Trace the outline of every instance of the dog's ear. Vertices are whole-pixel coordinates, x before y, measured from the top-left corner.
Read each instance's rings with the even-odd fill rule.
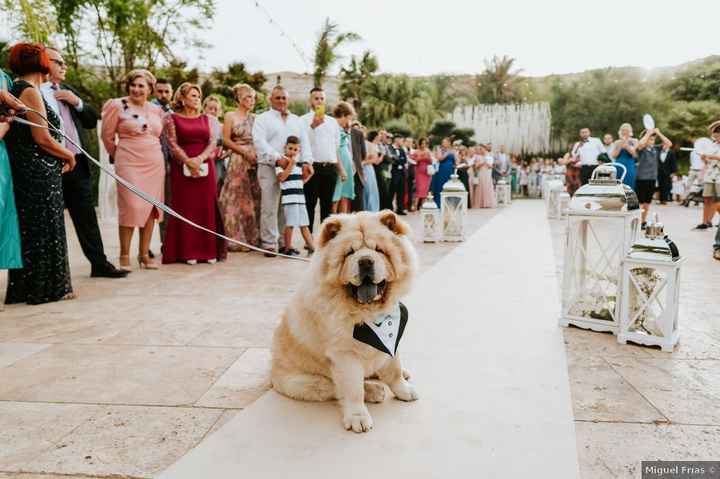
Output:
[[[385,210],[379,213],[379,221],[394,233],[398,235],[407,235],[409,231],[408,225],[399,218],[393,211],[389,210]]]
[[[322,223],[318,242],[321,248],[334,238],[335,238],[341,229],[342,223],[340,219],[336,217],[330,217]]]

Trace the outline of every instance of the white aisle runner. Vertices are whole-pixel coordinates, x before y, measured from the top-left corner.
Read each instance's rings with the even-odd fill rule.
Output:
[[[406,368],[410,370],[422,398],[410,404],[390,399],[382,404],[369,406],[376,427],[366,435],[344,431],[336,403],[302,403],[270,391],[159,476],[165,479],[180,479],[248,477],[257,478],[358,478],[377,477],[450,478],[523,478],[530,477],[575,478],[579,477],[573,420],[562,332],[557,325],[559,307],[550,234],[542,201],[522,201],[496,216],[470,239],[425,273],[406,302],[411,313],[400,350]]]

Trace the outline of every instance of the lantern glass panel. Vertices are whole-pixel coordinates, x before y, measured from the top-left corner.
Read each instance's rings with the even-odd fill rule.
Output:
[[[628,234],[624,231],[625,223],[622,219],[609,217],[595,217],[591,219],[580,217],[570,217],[568,227],[568,243],[567,247],[564,283],[565,316],[616,322],[616,308],[618,297],[621,262],[627,248]]]
[[[637,267],[629,270],[629,313],[630,321],[629,332],[653,335],[659,337],[665,337],[662,327],[662,319],[666,306],[665,302],[667,297],[665,289],[668,284],[667,272],[648,267]]]
[[[443,207],[446,212],[443,216],[444,223],[443,228],[445,235],[452,236],[458,236],[462,235],[462,213],[463,211],[462,206],[463,198],[456,196],[448,196],[443,197],[444,202]]]
[[[423,213],[423,219],[424,237],[430,239],[435,239],[438,235],[438,214],[430,212],[428,213]]]

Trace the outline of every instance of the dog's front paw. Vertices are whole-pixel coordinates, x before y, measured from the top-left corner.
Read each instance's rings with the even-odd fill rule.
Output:
[[[379,382],[371,381],[364,381],[364,398],[365,402],[372,403],[382,403],[386,398],[386,389],[384,384]]]
[[[346,430],[352,430],[357,433],[366,432],[373,428],[373,421],[367,409],[364,404],[354,407],[348,407],[343,410],[343,424]]]
[[[403,401],[413,401],[418,400],[419,396],[413,385],[408,382],[404,380],[400,380],[391,386],[391,389],[396,398]]]

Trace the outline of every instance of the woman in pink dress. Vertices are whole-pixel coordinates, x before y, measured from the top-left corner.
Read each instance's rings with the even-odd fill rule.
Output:
[[[214,156],[217,150],[211,119],[201,111],[201,91],[199,86],[189,83],[184,83],[176,90],[173,108],[174,112],[164,118],[165,135],[171,154],[170,171],[172,196],[170,207],[179,214],[191,221],[212,231],[223,233],[217,200],[217,189]],[[167,224],[165,240],[163,244],[163,264],[182,262],[193,265],[199,262],[215,263],[219,259],[224,259],[226,255],[225,241],[212,234],[194,227],[174,217],[170,217]]]
[[[429,143],[427,138],[419,138],[418,147],[412,154],[412,158],[416,163],[416,174],[415,178],[416,186],[416,209],[419,210],[428,194],[432,175],[428,173],[430,167],[432,167],[432,156],[429,147]]]
[[[160,141],[162,130],[162,108],[147,101],[154,88],[156,78],[147,70],[133,70],[128,74],[126,82],[127,97],[109,100],[104,106],[102,112],[102,141],[115,166],[115,170],[118,175],[160,201],[164,201],[164,182],[165,172],[164,159]],[[156,220],[162,220],[162,211],[123,187],[119,187],[117,194],[120,245],[119,267],[126,269],[130,268],[129,251],[134,229],[140,227],[140,240],[138,261],[141,268],[157,269],[157,265],[149,257],[149,248]]]
[[[473,193],[472,198],[472,208],[496,208],[496,199],[493,185],[492,176],[493,158],[489,156],[486,148],[482,145],[477,147],[475,159],[473,163],[472,182]]]

